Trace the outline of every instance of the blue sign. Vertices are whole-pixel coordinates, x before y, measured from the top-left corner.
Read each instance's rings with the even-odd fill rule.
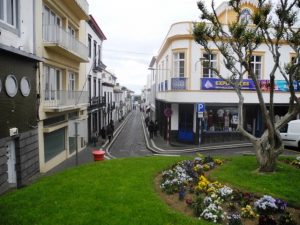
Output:
[[[198,103],[197,106],[197,112],[204,112],[205,110],[205,104],[203,103]]]
[[[233,88],[227,81],[217,78],[202,78],[201,87],[202,90],[216,90],[220,89],[225,90],[223,89],[232,90]],[[253,80],[249,79],[243,79],[241,83],[240,84],[242,90],[255,90],[255,86]]]

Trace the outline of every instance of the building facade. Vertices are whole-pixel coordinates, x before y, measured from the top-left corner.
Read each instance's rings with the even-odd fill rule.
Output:
[[[100,131],[103,126],[104,118],[103,120],[106,104],[103,91],[102,82],[102,72],[106,67],[102,61],[102,51],[103,41],[107,39],[104,34],[92,15],[90,15],[90,19],[87,23],[87,45],[89,50],[88,58],[89,56],[89,62],[86,68],[87,79],[87,83],[86,90],[88,91],[89,95],[88,120],[88,137],[90,142],[92,140],[92,136],[96,134],[99,135]]]
[[[86,78],[85,73],[85,65],[88,61],[88,48],[85,43],[86,37],[86,23],[89,19],[89,7],[86,0],[63,0],[59,1],[49,0],[36,1],[36,7],[35,11],[37,36],[36,40],[37,44],[37,54],[44,59],[39,68],[39,94],[40,98],[39,119],[38,127],[39,131],[39,159],[41,172],[45,172],[51,169],[85,147],[88,141],[87,133],[87,119],[88,93],[84,88]]]
[[[27,184],[33,176],[39,172],[38,130],[37,127],[37,110],[39,106],[39,96],[37,92],[37,88],[38,84],[36,80],[38,65],[41,59],[36,56],[35,16],[34,12],[36,5],[36,1],[32,0],[25,1],[15,0],[4,0],[0,2],[0,100],[1,104],[0,113],[1,117],[0,122],[0,192],[1,194],[11,187],[21,187]]]
[[[231,75],[223,63],[223,57],[216,47],[211,43],[213,53],[209,55],[205,51],[205,49],[194,41],[192,32],[193,28],[193,22],[180,22],[172,25],[161,47],[154,63],[150,63],[152,74],[156,85],[156,102],[155,104],[156,118],[159,122],[159,129],[161,134],[167,139],[183,142],[197,144],[211,143],[229,141],[238,141],[244,139],[236,129],[239,116],[243,116],[245,120],[245,129],[252,134],[257,136],[261,135],[265,128],[253,82],[245,75],[243,82],[244,106],[244,115],[238,115],[238,98],[236,94],[233,90],[227,83],[220,79],[200,60],[210,62],[210,66],[217,68],[225,77]],[[266,45],[262,44],[253,54],[252,61],[253,66],[259,78],[263,93],[264,100],[268,105],[269,97],[268,85],[269,79],[268,75],[272,68],[273,58]],[[286,84],[281,74],[277,70],[276,77],[276,89],[274,97],[276,119],[279,118],[287,112],[289,99]],[[217,10],[218,16],[220,20],[224,25],[236,18],[235,15],[226,2],[219,6]],[[283,43],[280,49],[282,57],[282,63],[289,63],[294,55],[293,51],[288,45]],[[243,11],[253,13],[256,9],[256,5],[255,1],[245,0],[243,4]],[[299,91],[299,84],[295,84],[296,87]]]

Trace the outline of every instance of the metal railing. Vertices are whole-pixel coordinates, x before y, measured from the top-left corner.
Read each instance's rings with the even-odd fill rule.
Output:
[[[80,57],[86,59],[88,58],[88,47],[79,41],[66,31],[60,27],[56,25],[43,25],[43,39],[45,43],[52,43],[57,44],[69,51],[74,53]]]
[[[171,78],[171,90],[187,90],[187,82],[188,78],[184,78],[182,77],[180,78]]]
[[[44,106],[47,107],[54,108],[58,107],[75,106],[79,104],[88,104],[89,96],[88,92],[86,91],[79,91],[53,90],[45,90],[44,93]]]

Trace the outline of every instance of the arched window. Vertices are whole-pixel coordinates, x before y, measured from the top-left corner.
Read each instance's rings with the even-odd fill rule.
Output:
[[[243,24],[244,23],[250,24],[252,22],[251,17],[251,10],[249,9],[243,9],[241,12],[240,20]]]

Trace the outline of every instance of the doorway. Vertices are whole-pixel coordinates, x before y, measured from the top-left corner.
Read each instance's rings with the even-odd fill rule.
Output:
[[[17,183],[16,174],[16,158],[15,147],[15,143],[12,139],[12,141],[8,142],[6,147],[7,157],[7,164],[8,170],[7,168],[8,178],[8,183],[11,184],[15,184]]]

